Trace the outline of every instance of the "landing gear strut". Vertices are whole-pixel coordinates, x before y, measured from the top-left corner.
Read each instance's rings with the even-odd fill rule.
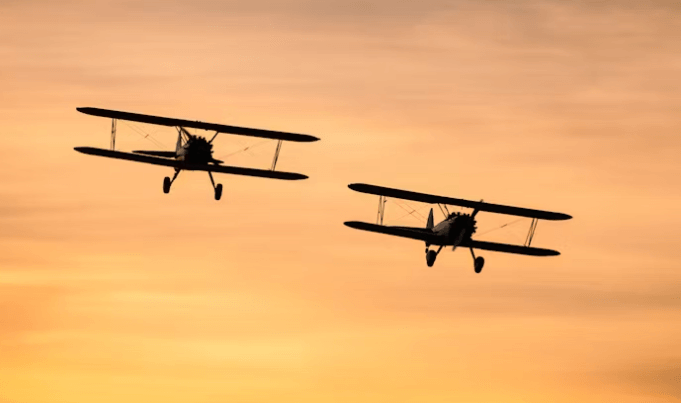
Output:
[[[179,174],[181,170],[177,169],[175,171],[174,177],[173,175],[172,180],[169,176],[164,178],[163,187],[163,193],[168,194],[170,190],[172,184]]]
[[[426,260],[428,267],[432,267],[433,266],[437,256],[441,250],[442,250],[443,246],[440,246],[437,251],[433,250],[429,250],[429,244],[426,248]]]
[[[480,273],[483,267],[485,262],[483,257],[476,257],[474,253],[473,248],[470,248],[471,254],[474,260],[474,269],[476,273]]]
[[[215,200],[220,200],[222,194],[222,190],[223,188],[222,184],[218,184],[216,185],[213,178],[212,173],[209,171],[208,173],[212,184],[214,188],[214,192]]]

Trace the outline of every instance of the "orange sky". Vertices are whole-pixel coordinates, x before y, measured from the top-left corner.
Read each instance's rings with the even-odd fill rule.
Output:
[[[641,402],[681,401],[681,212],[681,136],[681,8],[676,1],[423,1],[412,3],[282,0],[240,2],[171,0],[154,2],[72,1],[3,1],[0,5],[0,122],[2,128],[0,210],[0,402],[9,402],[391,402]],[[323,139],[315,144],[284,144],[278,168],[309,174],[310,180],[292,183],[222,175],[223,201],[215,202],[205,173],[182,173],[168,196],[160,190],[168,169],[84,156],[73,151],[74,146],[108,146],[110,121],[76,113],[81,105],[313,134]],[[534,245],[562,250],[560,258],[535,258],[487,252],[485,271],[476,276],[468,251],[442,253],[434,268],[426,268],[422,243],[355,231],[341,225],[344,220],[374,220],[377,198],[347,190],[354,181],[570,213],[574,221],[540,223]],[[156,147],[132,130],[148,132],[170,149],[176,140],[171,129],[120,123],[118,145],[125,150]],[[229,164],[269,167],[274,142],[226,158]],[[483,236],[489,240],[522,243],[528,221]],[[226,136],[217,140],[218,159],[260,140]],[[390,201],[385,222],[423,226]],[[514,219],[480,214],[480,234]]]

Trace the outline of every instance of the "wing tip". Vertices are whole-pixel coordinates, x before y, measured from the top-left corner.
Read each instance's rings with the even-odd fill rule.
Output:
[[[558,256],[562,254],[559,251],[550,249],[541,248],[527,247],[528,248],[534,253],[529,254],[531,255],[540,257],[545,256]]]
[[[81,153],[87,153],[94,149],[91,147],[74,147],[74,150]]]
[[[559,252],[560,251],[548,249],[544,249],[541,251],[544,253],[538,256],[558,256],[562,254]]]
[[[272,179],[291,180],[304,180],[309,178],[309,176],[305,175],[306,174],[287,172],[279,171],[271,171],[275,173],[271,176],[261,176],[263,177]]]
[[[573,218],[572,216],[567,214],[554,212],[547,212],[537,217],[534,218],[541,219],[555,221],[560,221],[569,220]]]
[[[347,221],[343,223],[346,226],[350,228],[357,229],[362,229],[362,224],[366,224],[365,223],[358,221]]]
[[[352,183],[348,185],[348,188],[354,191],[361,192],[363,192],[366,187],[372,185],[368,185],[363,183]]]
[[[302,136],[301,142],[315,142],[321,140],[320,138],[315,136],[309,135],[299,135]]]

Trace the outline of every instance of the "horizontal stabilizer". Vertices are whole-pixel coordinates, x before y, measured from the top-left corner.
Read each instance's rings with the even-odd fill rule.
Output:
[[[350,221],[343,223],[348,227],[361,230],[378,233],[413,239],[424,241],[433,244],[439,245],[443,238],[435,234],[429,229],[410,227],[399,227],[385,226],[363,222],[355,221]]]
[[[288,141],[299,142],[309,142],[318,141],[319,138],[308,135],[267,130],[241,127],[171,118],[148,115],[89,107],[76,108],[79,112],[94,116],[138,122],[164,126],[192,128],[214,131],[221,133],[232,134]]]
[[[85,154],[111,158],[171,167],[183,170],[188,170],[203,171],[248,176],[287,180],[298,180],[305,179],[308,177],[302,174],[241,167],[220,165],[204,164],[189,164],[179,160],[163,158],[154,156],[123,152],[119,151],[89,147],[76,147],[75,150]]]
[[[495,213],[517,216],[549,220],[567,220],[572,218],[570,215],[554,212],[502,205],[447,197],[427,194],[397,189],[365,184],[350,184],[349,188],[359,192],[421,202],[433,204],[442,204],[459,206],[469,208]]]
[[[175,158],[176,156],[176,152],[172,151],[153,151],[139,150],[135,150],[131,153],[146,155],[161,157],[168,158]]]

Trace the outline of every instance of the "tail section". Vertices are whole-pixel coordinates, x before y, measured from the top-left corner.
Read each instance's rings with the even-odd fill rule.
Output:
[[[434,227],[434,224],[433,209],[431,208],[427,222],[426,229],[431,229],[431,231]]]

